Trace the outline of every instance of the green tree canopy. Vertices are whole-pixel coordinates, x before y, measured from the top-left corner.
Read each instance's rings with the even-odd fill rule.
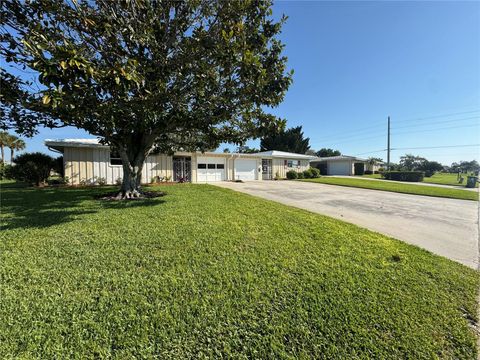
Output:
[[[261,139],[260,146],[260,151],[276,150],[297,153],[304,154],[310,149],[309,142],[309,138],[305,138],[302,129],[302,125],[297,127],[291,128],[286,130],[272,133],[267,135]]]
[[[176,150],[203,150],[216,147],[222,142],[242,144],[248,139],[259,137],[284,127],[284,121],[263,110],[280,104],[291,82],[291,75],[286,68],[286,57],[282,56],[283,44],[276,38],[285,20],[273,21],[270,0],[256,1],[211,1],[185,0],[142,1],[110,0],[75,1],[34,0],[27,2],[13,0],[2,3],[1,54],[6,61],[35,74],[34,79],[40,86],[21,80],[4,70],[1,77],[7,80],[8,90],[0,126],[14,128],[22,134],[32,134],[39,125],[51,127],[72,126],[84,129],[118,150],[123,162],[122,197],[138,196],[142,169],[146,156],[154,149],[170,153]]]
[[[342,153],[338,150],[336,150],[329,148],[323,148],[318,151],[317,151],[316,155],[319,157],[323,157],[340,156],[341,154]]]

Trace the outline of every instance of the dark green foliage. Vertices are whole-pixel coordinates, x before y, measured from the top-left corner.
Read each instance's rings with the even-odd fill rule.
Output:
[[[309,179],[314,177],[312,172],[310,168],[303,171],[304,178]]]
[[[39,185],[46,182],[54,165],[54,159],[48,155],[38,152],[32,153],[24,153],[14,158],[14,165],[11,170],[12,178],[18,181],[25,182],[34,185]]]
[[[9,62],[33,76],[40,86],[26,86],[10,74],[1,73],[9,88],[7,99],[9,106],[27,108],[26,112],[2,110],[1,126],[14,128],[22,134],[31,134],[40,125],[51,127],[74,126],[100,137],[118,150],[124,163],[122,191],[132,193],[138,190],[145,158],[151,151],[172,152],[180,148],[187,150],[209,150],[224,142],[243,144],[247,139],[260,137],[284,127],[286,121],[264,111],[280,104],[292,80],[292,72],[287,71],[287,58],[282,54],[284,45],[277,39],[286,17],[273,18],[271,1],[101,1],[27,1],[12,0],[2,2],[2,18],[1,55]]]
[[[467,319],[478,320],[477,296],[480,283],[478,272],[410,245],[338,220],[213,186],[182,184],[169,186],[156,186],[150,190],[166,191],[167,195],[156,199],[127,202],[103,202],[93,199],[94,195],[109,192],[114,188],[73,188],[15,189],[2,185],[2,201],[0,241],[0,359],[359,359],[477,359],[476,336]]]
[[[295,153],[304,154],[310,149],[309,142],[309,138],[305,138],[302,129],[302,125],[297,127],[291,128],[277,133],[273,133],[266,136],[261,139],[260,145],[261,151],[276,150],[290,152]]]
[[[317,151],[316,155],[319,157],[325,157],[340,156],[341,154],[342,153],[338,150],[336,150],[328,148],[323,148],[318,151]]]
[[[373,171],[369,170],[365,170],[364,173],[366,175],[370,175],[374,173]]]
[[[297,179],[298,177],[298,173],[294,170],[289,170],[286,174],[287,179],[293,180],[291,179]]]
[[[404,181],[409,182],[419,182],[423,181],[424,176],[424,172],[420,171],[388,171],[382,173],[382,177],[386,179],[387,180]]]
[[[0,161],[0,180],[11,179],[12,179],[12,167],[10,164],[6,164],[2,161]]]
[[[63,156],[62,156],[55,158],[53,162],[53,170],[62,177],[64,177],[64,160]]]
[[[297,179],[302,179],[306,178],[305,173],[306,172],[298,172],[297,175]]]
[[[354,175],[364,175],[365,171],[365,167],[364,163],[354,163]]]
[[[320,177],[321,173],[320,175],[320,170],[318,168],[313,167],[309,168],[309,169],[312,175],[312,178],[316,178]]]
[[[425,177],[429,177],[433,176],[436,172],[443,170],[443,165],[435,161],[431,161],[425,160],[416,168],[416,170],[425,172]]]

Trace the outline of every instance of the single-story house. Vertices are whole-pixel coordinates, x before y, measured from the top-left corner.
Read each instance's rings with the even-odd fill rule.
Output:
[[[241,153],[193,152],[177,152],[172,156],[164,154],[152,154],[147,157],[143,168],[142,181],[146,183],[154,182],[159,180],[184,181],[196,183],[204,183],[220,181],[247,180],[270,180],[276,178],[285,178],[288,170],[303,171],[310,167],[309,162],[316,157],[307,155],[277,151],[268,151],[250,154]],[[117,153],[107,145],[100,144],[98,139],[47,139],[44,144],[51,150],[62,153],[63,157],[65,174],[69,179],[69,183],[73,185],[84,184],[95,184],[101,179],[107,184],[115,184],[121,181],[123,172],[121,159]]]
[[[367,170],[374,172],[378,170],[383,164],[383,163],[370,164],[368,159],[364,159],[353,156],[340,155],[340,156],[325,157],[321,158],[317,158],[311,161],[311,166],[320,169],[322,175],[347,175],[347,176],[364,174],[362,173]]]

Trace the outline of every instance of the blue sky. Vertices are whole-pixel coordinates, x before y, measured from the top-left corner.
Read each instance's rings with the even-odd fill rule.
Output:
[[[323,2],[279,1],[274,4],[274,15],[286,14],[289,18],[280,37],[286,45],[285,53],[289,59],[289,67],[294,69],[294,82],[281,105],[272,112],[288,120],[288,127],[302,125],[313,149],[332,147],[348,155],[373,156],[386,158],[385,152],[373,152],[386,149],[386,131],[387,115],[392,117],[392,148],[441,147],[433,149],[392,150],[392,160],[396,162],[403,153],[413,153],[447,164],[454,161],[480,159],[479,147],[444,147],[480,143],[480,2]],[[48,151],[43,145],[44,138],[90,137],[78,129],[65,128],[53,130],[42,129],[33,139],[27,139],[28,151]],[[258,146],[258,141],[251,141],[247,145]]]

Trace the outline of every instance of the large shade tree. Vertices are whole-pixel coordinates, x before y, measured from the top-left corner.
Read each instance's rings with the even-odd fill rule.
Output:
[[[304,154],[310,149],[309,142],[309,138],[305,138],[302,130],[302,126],[298,126],[281,131],[268,134],[261,139],[260,146],[261,151],[276,150]]]
[[[2,128],[14,128],[21,134],[32,134],[39,125],[51,127],[72,126],[84,129],[118,150],[123,162],[123,182],[120,194],[124,197],[139,196],[142,166],[151,151],[172,152],[176,150],[203,150],[216,147],[222,142],[242,144],[248,139],[283,129],[285,122],[265,111],[281,102],[291,82],[291,73],[286,70],[286,58],[282,54],[283,45],[277,38],[285,19],[272,19],[271,1],[214,1],[210,0],[160,1],[95,0],[83,1],[33,0],[29,2],[12,0],[2,3],[1,53],[6,61],[37,75],[28,83],[16,77],[7,67],[1,73],[8,90],[2,101]]]

